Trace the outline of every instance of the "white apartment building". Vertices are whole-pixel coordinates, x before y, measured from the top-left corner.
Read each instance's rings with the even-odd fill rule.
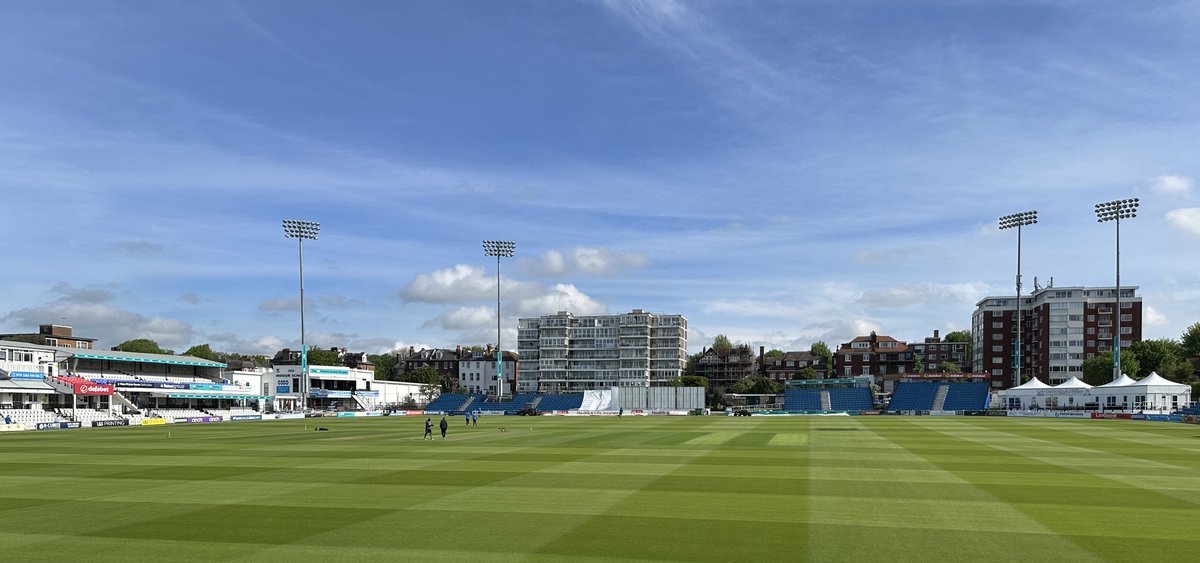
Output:
[[[659,315],[636,309],[624,314],[576,316],[564,311],[535,318],[520,318],[518,330],[519,378],[522,391],[562,392],[619,387],[644,387],[665,385],[668,381],[681,376],[687,361],[687,319],[681,315]]]

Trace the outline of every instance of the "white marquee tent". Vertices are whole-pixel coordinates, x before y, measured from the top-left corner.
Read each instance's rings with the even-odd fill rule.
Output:
[[[1051,386],[1035,378],[1026,383],[1004,391],[1008,408],[1019,410],[1044,409],[1094,409],[1104,411],[1118,411],[1160,414],[1173,412],[1190,404],[1191,389],[1189,385],[1172,382],[1154,373],[1139,381],[1135,380],[1124,374],[1117,380],[1097,387],[1093,387],[1074,377],[1059,385]]]

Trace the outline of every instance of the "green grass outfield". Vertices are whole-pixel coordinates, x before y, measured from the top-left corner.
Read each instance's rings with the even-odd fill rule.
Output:
[[[463,429],[461,418],[452,418],[448,441],[421,441],[423,417],[302,420],[0,434],[0,557],[9,561],[484,561],[643,560],[751,561],[840,560],[937,561],[1200,561],[1200,426],[1149,422],[948,417],[712,417],[661,418],[485,417],[477,429]]]

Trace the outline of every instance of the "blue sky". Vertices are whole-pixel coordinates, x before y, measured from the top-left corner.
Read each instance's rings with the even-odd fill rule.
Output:
[[[567,310],[581,314],[644,309],[689,317],[693,351],[720,335],[757,346],[804,350],[816,339],[835,345],[872,330],[906,340],[968,327],[977,300],[1013,291],[1016,233],[996,230],[997,216],[1037,208],[1041,222],[1023,232],[1025,285],[1053,276],[1056,286],[1112,284],[1114,228],[1095,221],[1093,203],[1139,196],[1140,217],[1122,225],[1122,282],[1140,286],[1146,308],[1145,338],[1174,337],[1200,318],[1200,103],[1200,3],[1194,2],[317,2],[31,2],[0,5],[0,188],[4,196],[5,281],[0,296],[0,331],[33,331],[39,323],[69,324],[104,347],[145,336],[177,350],[208,341],[217,350],[264,353],[299,344],[296,244],[281,234],[282,218],[321,221],[321,239],[305,245],[308,342],[374,352],[400,347],[480,344],[495,340],[495,262],[481,254],[481,239],[515,239],[518,256],[502,265],[506,348],[514,341],[516,318]]]

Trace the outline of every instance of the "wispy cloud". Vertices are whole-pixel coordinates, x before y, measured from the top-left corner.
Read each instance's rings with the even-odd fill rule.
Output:
[[[1185,176],[1173,175],[1164,175],[1158,177],[1152,182],[1151,187],[1152,191],[1159,194],[1176,196],[1189,194],[1193,184],[1191,179]]]
[[[1200,236],[1200,208],[1181,208],[1167,212],[1165,216],[1167,223],[1176,229],[1189,234]]]
[[[650,262],[649,258],[642,253],[614,251],[607,248],[579,246],[566,251],[549,250],[534,258],[521,258],[516,262],[526,274],[539,277],[560,278],[578,274],[597,276],[610,276],[646,267]]]

